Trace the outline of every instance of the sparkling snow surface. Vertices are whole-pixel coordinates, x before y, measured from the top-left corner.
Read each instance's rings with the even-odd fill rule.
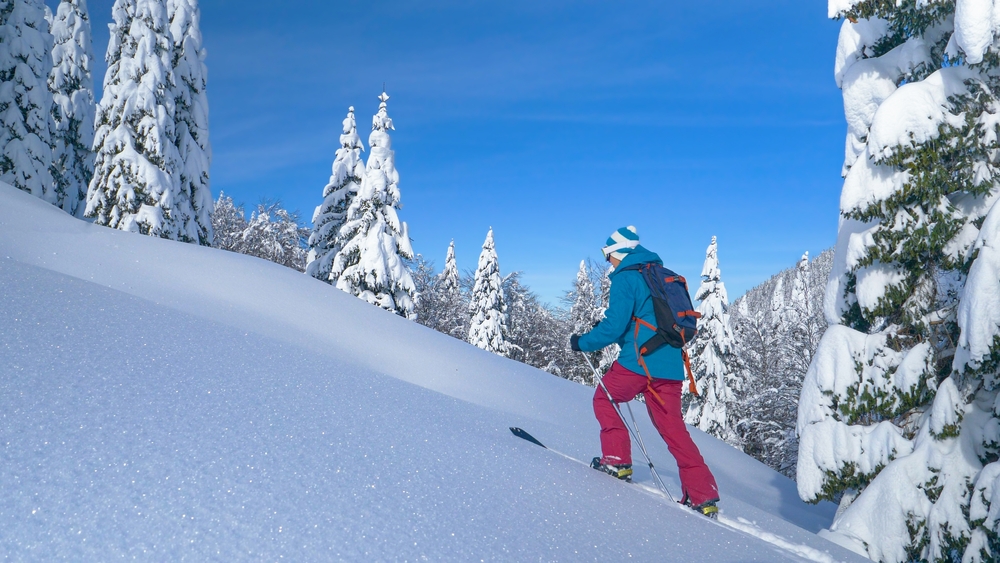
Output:
[[[15,560],[293,560],[534,560],[865,561],[813,534],[831,522],[836,507],[799,502],[793,482],[699,431],[692,431],[720,483],[723,518],[741,532],[676,507],[642,486],[628,486],[510,435],[507,426],[521,425],[552,446],[583,461],[599,452],[598,428],[592,414],[589,389],[477,349],[386,312],[298,272],[246,256],[89,225],[28,194],[0,184],[0,531],[0,553]],[[674,463],[639,407],[640,427],[668,487],[679,493]],[[651,485],[649,472],[637,466],[636,482]]]

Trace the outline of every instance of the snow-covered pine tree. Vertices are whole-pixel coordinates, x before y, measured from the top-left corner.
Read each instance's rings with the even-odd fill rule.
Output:
[[[48,77],[48,87],[53,97],[52,173],[57,204],[69,214],[82,217],[85,209],[87,189],[94,172],[94,155],[93,151],[95,104],[91,66],[94,59],[91,37],[91,27],[86,0],[62,0],[50,26],[54,41],[52,51],[53,66]]]
[[[603,309],[600,302],[600,297],[596,294],[594,282],[585,261],[581,261],[573,288],[566,296],[566,301],[570,304],[569,319],[571,334],[584,334],[590,331],[603,317]],[[570,365],[574,367],[570,378],[592,386],[596,384],[594,376],[590,368],[579,356],[579,352],[572,352]],[[596,368],[601,362],[602,351],[588,353],[591,362]]]
[[[278,203],[261,203],[252,215],[242,235],[242,253],[274,262],[304,272],[306,253],[302,243],[309,230],[299,226],[297,215],[286,210]]]
[[[358,191],[365,173],[365,167],[360,154],[364,149],[360,138],[357,133],[353,106],[351,106],[342,124],[342,133],[340,137],[340,147],[336,152],[331,176],[323,191],[323,201],[315,210],[312,220],[313,228],[309,238],[309,248],[307,272],[310,276],[328,283],[336,283],[336,278],[331,276],[333,261],[340,249],[337,242],[339,233],[347,218],[347,213],[354,197]]]
[[[116,0],[112,10],[111,36],[106,57],[108,65],[102,98],[97,111],[95,141],[96,160],[95,175],[88,189],[86,216],[95,218],[95,223],[117,229],[188,242],[200,243],[197,230],[192,228],[194,213],[189,200],[180,196],[177,174],[182,162],[177,150],[174,117],[175,106],[172,67],[173,45],[169,32],[166,10],[162,0]]]
[[[42,0],[2,0],[0,4],[0,109],[0,180],[54,204],[61,203],[52,179],[52,95],[47,86],[47,81],[52,65],[52,40]]]
[[[174,174],[179,185],[174,204],[175,209],[184,209],[184,213],[177,216],[182,240],[196,241],[203,245],[212,245],[211,215],[213,206],[209,174],[211,159],[211,148],[209,140],[209,111],[207,95],[207,70],[205,64],[206,52],[202,45],[198,0],[167,0],[167,15],[169,23],[169,33],[173,46],[171,62],[174,84],[174,126],[179,162]]]
[[[440,305],[439,320],[440,331],[460,339],[468,333],[467,324],[468,318],[467,314],[468,306],[463,296],[461,286],[461,278],[457,265],[454,241],[452,239],[447,252],[445,265],[435,284],[435,291]]]
[[[849,131],[836,258],[827,291],[826,314],[830,323],[808,372],[799,404],[798,489],[803,500],[840,499],[841,509],[830,531],[877,561],[995,561],[999,554],[995,499],[1000,422],[997,418],[996,349],[998,279],[990,251],[998,177],[998,103],[1000,56],[994,25],[983,25],[999,16],[992,1],[901,2],[830,0],[831,16],[843,17],[835,75],[843,90]]]
[[[784,315],[786,321],[785,332],[787,336],[785,340],[786,359],[790,369],[800,373],[807,371],[821,334],[813,309],[812,295],[809,253],[805,252],[796,267],[790,295]]]
[[[685,418],[686,422],[738,448],[740,443],[733,418],[734,387],[737,383],[731,367],[733,360],[733,338],[728,311],[728,296],[721,275],[718,260],[717,238],[713,236],[711,242],[706,251],[706,257],[701,275],[702,280],[694,298],[700,301],[697,311],[702,315],[698,322],[698,334],[691,347],[692,370],[701,396],[691,397]]]
[[[509,349],[508,357],[558,376],[564,377],[566,353],[567,325],[555,313],[543,304],[531,290],[520,282],[521,272],[515,272],[505,277],[502,282],[504,299],[507,309],[507,322]]]
[[[399,220],[397,211],[400,207],[399,177],[394,165],[394,156],[388,131],[395,128],[385,106],[389,96],[384,92],[379,96],[380,104],[378,112],[373,118],[372,131],[369,138],[370,154],[358,193],[348,209],[347,220],[341,229],[337,244],[342,247],[334,259],[330,277],[337,278],[337,287],[370,303],[410,319],[414,318],[415,286],[405,261],[414,258],[406,223]]]
[[[599,281],[597,285],[600,290],[599,295],[600,307],[599,312],[602,320],[605,312],[609,306],[611,282],[610,275],[614,268],[609,264],[591,263],[591,272],[599,272]],[[601,351],[597,369],[602,374],[606,373],[617,359],[620,352],[620,346],[616,342]]]
[[[417,254],[408,265],[415,288],[414,313],[418,323],[438,331],[438,327],[440,323],[438,297],[435,291],[437,277],[434,272],[433,264],[425,259],[422,254]]]
[[[794,478],[798,449],[798,442],[795,433],[799,397],[807,366],[791,354],[803,353],[812,358],[818,338],[810,346],[798,331],[784,329],[793,299],[784,299],[784,288],[796,286],[795,278],[805,273],[809,278],[804,284],[808,291],[808,303],[805,308],[813,313],[811,324],[818,335],[826,325],[821,315],[824,285],[829,275],[833,252],[831,248],[813,259],[806,270],[795,267],[784,270],[737,299],[729,309],[734,338],[732,369],[740,383],[734,390],[735,400],[730,409],[734,417],[742,448],[745,452],[787,476]]]
[[[242,204],[237,207],[232,198],[221,192],[214,205],[212,215],[213,247],[240,253],[245,253],[244,239],[243,234],[247,227],[247,223],[245,215],[245,210]]]
[[[475,281],[470,297],[469,311],[470,315],[470,325],[467,341],[480,348],[506,357],[511,351],[507,321],[507,308],[499,269],[498,258],[495,248],[492,227],[485,239],[475,275]]]

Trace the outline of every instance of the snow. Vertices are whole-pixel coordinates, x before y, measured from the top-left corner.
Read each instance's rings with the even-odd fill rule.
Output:
[[[841,325],[833,325],[825,333],[804,381],[799,403],[799,416],[797,430],[800,440],[797,480],[799,494],[805,499],[814,499],[820,494],[826,472],[837,472],[852,463],[863,473],[870,473],[893,458],[910,453],[912,445],[890,421],[884,421],[868,426],[846,424],[834,407],[833,398],[846,396],[849,388],[858,387],[858,395],[866,392],[874,396],[891,396],[891,389],[909,390],[918,386],[931,352],[929,344],[921,344],[905,353],[894,351],[886,347],[886,333],[868,335]]]
[[[840,30],[835,60],[835,79],[838,87],[842,87],[844,73],[857,61],[874,54],[870,48],[886,33],[889,21],[877,18],[859,20],[854,23],[845,19]]]
[[[864,560],[814,534],[834,517],[833,504],[808,505],[798,500],[794,483],[728,446],[694,430],[693,435],[720,483],[723,521],[752,522],[756,529],[736,530],[673,506],[639,486],[630,487],[512,436],[506,428],[516,424],[580,460],[599,450],[598,427],[590,409],[593,390],[483,351],[379,309],[299,272],[247,256],[91,225],[12,187],[0,185],[0,366],[0,457],[0,551],[14,559],[287,560],[621,560],[676,560],[751,561]],[[646,445],[668,487],[679,490],[676,470],[663,443],[650,439]],[[637,484],[651,485],[649,472],[637,467]],[[641,415],[640,431],[655,437],[651,424]]]
[[[970,492],[968,488],[983,467],[975,451],[972,428],[981,427],[990,417],[974,408],[962,407],[961,436],[942,439],[934,438],[932,427],[942,425],[932,419],[942,415],[951,420],[958,421],[953,408],[963,403],[952,379],[948,378],[940,386],[931,409],[931,425],[925,425],[915,439],[913,451],[888,464],[865,491],[836,520],[824,537],[840,536],[836,539],[842,546],[853,544],[859,553],[867,553],[873,560],[899,563],[912,560],[897,538],[909,536],[908,524],[916,519],[927,521],[930,532],[927,551],[920,559],[941,560],[949,550],[942,530],[950,531],[954,536],[969,535],[970,531],[963,511],[970,501]],[[924,490],[931,483],[941,485],[937,501],[932,503]]]
[[[717,237],[713,236],[706,252],[706,257],[701,274],[701,283],[695,294],[695,299],[700,301],[696,311],[702,315],[698,320],[698,335],[691,345],[691,368],[701,395],[690,398],[684,421],[739,448],[740,440],[736,428],[739,421],[733,412],[727,412],[735,397],[731,386],[737,382],[730,366],[736,364],[733,352],[735,343],[728,309],[729,301],[719,266]]]
[[[833,263],[824,296],[824,315],[828,324],[839,324],[842,316],[849,308],[851,304],[845,294],[847,275],[850,269],[848,264],[850,244],[856,234],[866,231],[873,226],[870,224],[841,216],[839,221],[837,241],[835,246]],[[852,294],[849,299],[855,299]]]
[[[975,64],[982,62],[983,55],[992,42],[994,33],[997,26],[997,18],[1000,14],[995,14],[994,0],[956,0],[955,4],[954,25],[954,34],[951,41],[965,52],[966,63]]]
[[[373,130],[369,137],[370,154],[361,183],[347,210],[346,220],[335,240],[341,247],[335,256],[328,278],[336,280],[336,287],[371,303],[411,319],[415,317],[414,313],[416,290],[410,271],[404,261],[414,257],[406,223],[400,221],[396,210],[401,207],[398,173],[395,168],[395,162],[388,130],[394,129],[392,121],[388,116],[386,102],[390,98],[384,91],[378,98],[381,102],[377,113],[373,117]]]
[[[837,17],[841,14],[853,8],[853,7],[862,0],[828,0],[828,17],[833,18]]]
[[[900,171],[890,166],[874,164],[865,147],[847,174],[841,195],[840,206],[841,211],[845,213],[861,211],[874,204],[883,201],[901,190],[910,179],[908,172]]]
[[[855,33],[842,31],[838,44],[838,53],[835,71],[835,77],[843,92],[845,116],[848,126],[845,154],[844,173],[848,171],[862,152],[869,137],[869,129],[874,128],[873,119],[883,103],[897,91],[897,84],[919,66],[929,60],[933,37],[912,38],[878,58],[860,59],[866,45],[879,39],[875,34],[883,30],[884,26],[876,22],[865,22],[860,19],[858,24],[851,28]],[[878,154],[870,149],[870,154]]]
[[[58,204],[59,198],[52,185],[50,166],[52,162],[52,116],[53,98],[45,83],[52,65],[52,39],[45,16],[44,3],[40,0],[6,0],[0,7],[0,72],[6,79],[0,82],[0,181],[9,183],[51,203]]]
[[[856,296],[858,303],[863,309],[871,311],[876,309],[882,299],[889,290],[902,284],[906,279],[906,275],[900,266],[878,263],[869,266],[860,268],[857,272]]]
[[[507,310],[493,234],[491,227],[485,239],[474,276],[474,283],[470,296],[469,311],[470,323],[467,341],[478,348],[502,355],[510,354],[510,349]]]
[[[1000,205],[994,204],[986,218],[974,247],[979,253],[970,270],[958,311],[958,324],[962,328],[956,352],[955,366],[961,373],[970,368],[975,369],[991,354],[991,347],[995,348],[1000,330]]]
[[[94,134],[95,106],[91,65],[94,58],[91,39],[91,29],[86,0],[73,0],[60,3],[49,26],[55,42],[52,51],[53,66],[48,78],[48,86],[53,96],[53,177],[62,208],[71,214],[83,216],[88,184],[93,174],[94,153],[92,149]]]
[[[969,92],[964,81],[973,79],[977,75],[965,66],[939,69],[923,80],[903,85],[880,105],[874,116],[868,138],[868,152],[877,160],[889,157],[897,145],[920,145],[938,137],[941,124],[960,128],[964,123],[964,114],[955,115],[949,112],[950,104],[947,98]]]

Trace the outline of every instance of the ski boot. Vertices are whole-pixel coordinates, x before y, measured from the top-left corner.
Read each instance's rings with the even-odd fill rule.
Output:
[[[702,503],[696,506],[691,504],[690,500],[685,500],[683,504],[697,512],[713,520],[717,520],[719,512],[717,505],[719,499],[714,499]]]
[[[590,466],[594,469],[601,471],[626,482],[631,483],[632,481],[632,473],[633,473],[631,464],[625,464],[615,465],[602,463],[600,457],[594,457]]]

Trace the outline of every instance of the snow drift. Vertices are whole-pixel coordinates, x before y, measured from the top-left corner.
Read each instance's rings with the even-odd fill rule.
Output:
[[[517,424],[567,454],[586,460],[599,452],[598,429],[590,408],[592,390],[478,349],[381,310],[301,273],[250,257],[90,225],[22,191],[0,184],[0,553],[19,560],[197,559],[384,560],[595,560],[710,560],[715,561],[864,560],[814,534],[833,520],[833,504],[807,505],[798,500],[794,483],[734,449],[699,432],[692,431],[720,485],[725,527],[675,506],[640,485],[651,482],[648,470],[636,469],[637,486],[628,486],[514,437],[506,429]],[[673,462],[644,415],[637,412],[654,460],[669,487],[680,490]]]

